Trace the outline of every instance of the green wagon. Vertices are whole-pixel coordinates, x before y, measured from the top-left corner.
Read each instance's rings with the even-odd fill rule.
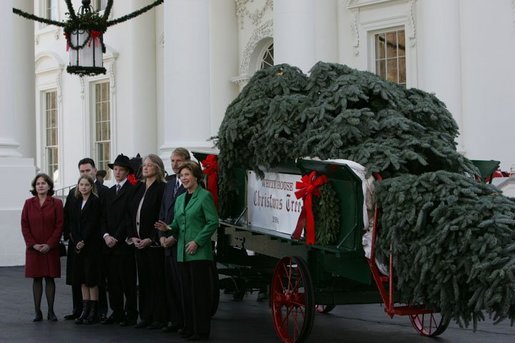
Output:
[[[268,287],[275,331],[282,342],[301,342],[310,335],[316,312],[330,312],[336,305],[353,304],[384,303],[385,312],[391,317],[395,315],[407,315],[415,329],[424,336],[437,336],[446,329],[449,320],[419,304],[397,304],[396,299],[392,256],[386,263],[388,270],[386,274],[381,272],[375,262],[374,244],[378,229],[380,210],[375,208],[375,217],[372,233],[372,255],[366,259],[362,242],[364,232],[364,194],[361,180],[347,164],[313,160],[298,160],[296,164],[284,165],[268,172],[299,177],[314,172],[318,175],[326,175],[336,192],[339,205],[340,227],[336,243],[331,245],[308,244],[302,239],[294,239],[290,233],[257,224],[251,219],[249,203],[249,173],[241,169],[237,176],[240,187],[239,197],[224,213],[231,213],[230,218],[222,218],[216,240],[216,256],[221,277],[221,288],[232,287],[236,297],[240,297],[247,289]],[[207,154],[195,153],[198,159],[203,160]]]

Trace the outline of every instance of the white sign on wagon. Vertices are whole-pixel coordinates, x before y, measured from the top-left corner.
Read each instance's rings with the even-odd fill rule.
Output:
[[[303,206],[303,200],[295,198],[296,182],[301,180],[301,175],[297,175],[277,173],[265,173],[264,179],[259,179],[253,171],[248,171],[247,194],[248,224],[257,227],[273,230],[291,235],[294,231]]]

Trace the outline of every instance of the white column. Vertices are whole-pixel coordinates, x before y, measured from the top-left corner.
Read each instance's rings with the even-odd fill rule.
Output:
[[[35,79],[34,46],[33,42],[34,32],[34,22],[14,15],[15,41],[16,48],[13,53],[17,66],[15,88],[16,114],[15,140],[20,144],[19,151],[23,157],[36,158],[36,135],[35,112],[35,103],[34,99],[35,89]],[[34,0],[12,1],[16,7],[30,13],[34,10]],[[23,44],[16,44],[20,39],[24,39],[28,41]],[[24,73],[17,72],[20,68]]]
[[[0,115],[0,157],[17,157],[22,156],[18,149],[19,145],[14,136],[15,132],[15,101],[14,97],[15,71],[13,67],[15,60],[13,50],[16,38],[14,28],[14,17],[12,10],[14,1],[0,1],[0,12],[3,18],[0,22],[0,46],[2,47],[0,50]],[[32,97],[33,93],[28,95]]]
[[[298,67],[306,74],[316,62],[315,29],[315,0],[276,0],[274,3],[273,15],[274,27],[274,64],[286,63]]]
[[[20,1],[6,0],[0,2],[0,76],[0,179],[5,180],[3,187],[4,196],[0,197],[0,231],[2,235],[0,242],[0,266],[24,265],[25,248],[20,228],[20,215],[24,200],[30,196],[28,192],[35,170],[33,159],[21,157],[23,152],[35,151],[35,147],[24,147],[20,150],[20,143],[34,142],[27,136],[34,135],[34,131],[21,135],[24,127],[18,127],[26,124],[31,127],[29,117],[34,115],[34,60],[33,47],[34,43],[33,28],[33,22],[20,18],[16,18],[12,12],[14,6],[23,10],[32,12],[33,1],[25,0]],[[17,94],[23,85],[28,86],[21,95]],[[30,53],[29,57],[20,57],[26,53]],[[27,82],[32,78],[32,86]]]
[[[316,15],[316,27],[314,31],[316,35],[315,42],[316,46],[315,51],[315,63],[320,60],[326,62],[339,63],[338,54],[339,40],[338,23],[339,21],[338,0],[325,0],[317,2],[315,11]]]
[[[218,134],[219,127],[224,117],[225,113],[227,107],[238,94],[239,87],[234,83],[228,81],[238,74],[239,63],[238,40],[238,18],[235,14],[236,10],[236,6],[235,1],[229,0],[224,1],[209,1],[211,22],[210,29],[210,39],[211,43],[210,54],[210,82],[211,98],[210,135],[213,136]]]
[[[425,0],[417,2],[417,16],[421,19],[417,21],[418,77],[418,87],[426,91],[435,93],[438,98],[444,101],[459,126],[461,135],[458,139],[458,149],[463,152],[462,138],[464,133],[462,113],[461,52],[460,13],[460,5],[458,0]]]
[[[182,146],[192,149],[211,147],[212,143],[207,141],[211,136],[210,123],[210,104],[211,100],[210,87],[210,28],[209,1],[201,0],[169,0],[164,2],[164,39],[165,43],[164,60],[164,110],[163,127],[159,128],[163,133],[163,140],[160,150],[160,155],[168,155],[175,147]]]

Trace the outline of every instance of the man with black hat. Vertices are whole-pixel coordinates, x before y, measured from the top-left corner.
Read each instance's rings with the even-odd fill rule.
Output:
[[[102,233],[105,244],[104,251],[107,274],[109,301],[112,311],[112,315],[101,323],[105,324],[119,323],[122,327],[136,324],[137,314],[136,267],[133,246],[126,243],[130,222],[127,205],[132,196],[133,185],[126,178],[132,170],[129,158],[121,153],[113,163],[108,165],[113,171],[115,183],[107,192],[105,202],[105,214],[103,218]]]

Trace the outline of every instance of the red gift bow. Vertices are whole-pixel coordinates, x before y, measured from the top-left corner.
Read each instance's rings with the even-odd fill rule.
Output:
[[[304,203],[295,230],[292,235],[292,239],[299,239],[304,228],[305,228],[306,244],[310,245],[315,244],[315,225],[312,204],[312,195],[320,196],[320,191],[319,187],[329,181],[326,175],[317,176],[316,170],[309,173],[309,174],[302,176],[301,181],[296,183],[296,188],[295,195],[297,199],[302,198]]]
[[[203,167],[203,172],[207,177],[207,188],[212,194],[215,205],[218,207],[218,169],[217,156],[212,154],[206,157],[201,163]]]
[[[99,38],[102,36],[102,32],[100,31],[94,31],[92,30],[90,34],[91,38],[89,42],[88,43],[88,47],[92,46],[91,45],[91,41],[95,42],[94,43],[94,46],[97,47],[99,46],[100,40]]]

